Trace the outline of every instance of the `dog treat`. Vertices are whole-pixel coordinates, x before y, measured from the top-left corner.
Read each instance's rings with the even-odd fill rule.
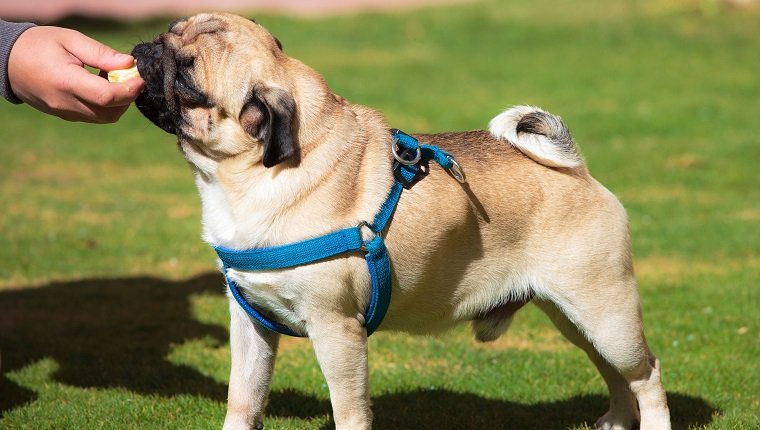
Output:
[[[134,77],[140,76],[135,62],[134,66],[130,68],[126,69],[114,70],[108,72],[108,81],[113,83],[124,82]]]

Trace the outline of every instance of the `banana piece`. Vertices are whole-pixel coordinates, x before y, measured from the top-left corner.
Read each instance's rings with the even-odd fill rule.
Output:
[[[113,70],[108,72],[107,77],[109,82],[116,83],[128,81],[130,79],[139,76],[136,61],[133,67],[127,69]]]

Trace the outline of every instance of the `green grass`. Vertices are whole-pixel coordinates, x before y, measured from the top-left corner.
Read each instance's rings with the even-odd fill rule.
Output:
[[[286,51],[323,73],[336,93],[383,111],[392,125],[414,132],[481,128],[508,104],[535,104],[562,116],[581,146],[594,175],[620,197],[629,212],[648,339],[662,363],[675,428],[760,429],[760,318],[758,313],[760,278],[760,48],[759,13],[717,10],[707,1],[573,1],[521,0],[422,9],[417,11],[304,20],[272,16],[257,17],[283,41]],[[221,278],[214,273],[213,252],[199,240],[199,204],[190,175],[170,136],[153,127],[133,109],[117,125],[99,126],[66,123],[23,107],[0,102],[0,344],[3,359],[0,380],[0,429],[72,428],[197,429],[221,427],[229,366],[226,302]],[[588,428],[606,408],[604,384],[583,354],[562,340],[542,314],[531,307],[520,313],[509,333],[492,345],[475,345],[466,327],[433,339],[381,333],[371,338],[371,379],[377,428],[461,429],[494,428]],[[331,426],[328,391],[307,341],[286,340],[274,376],[267,428],[311,429]],[[130,24],[71,22],[81,30],[122,50],[165,29],[169,19]]]

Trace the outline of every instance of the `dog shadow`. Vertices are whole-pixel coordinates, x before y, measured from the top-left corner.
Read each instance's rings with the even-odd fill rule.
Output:
[[[592,427],[595,420],[607,410],[609,398],[601,395],[583,395],[557,401],[526,404],[500,399],[488,399],[472,393],[464,393],[441,389],[419,389],[405,392],[373,396],[374,428],[389,429],[428,429],[435,430],[458,429],[557,429],[581,426],[586,424]],[[267,412],[268,416],[310,419],[323,416],[330,411],[330,402],[307,395],[294,390],[284,390],[271,393]],[[668,398],[673,430],[699,428],[711,422],[714,415],[721,412],[702,399],[676,393],[669,393]],[[335,429],[335,423],[331,421],[320,430]]]
[[[148,277],[100,279],[52,283],[37,287],[0,291],[0,347],[2,351],[2,374],[19,370],[46,358],[54,359],[59,367],[49,376],[54,381],[82,388],[123,388],[139,394],[170,397],[182,394],[198,395],[220,402],[226,402],[226,386],[190,367],[171,363],[166,358],[173,346],[198,338],[210,338],[222,344],[228,343],[227,327],[198,322],[191,311],[191,296],[199,294],[223,295],[224,281],[220,274],[210,273],[177,282]],[[419,389],[410,391],[375,395],[372,400],[376,428],[457,429],[482,428],[565,428],[593,422],[607,407],[607,396],[587,395],[551,402],[528,404],[441,389]],[[327,416],[331,410],[330,401],[290,389],[272,391],[267,416],[309,419]],[[671,392],[668,396],[674,428],[698,427],[709,423],[717,410],[702,399]],[[38,394],[0,374],[0,416],[35,399]],[[333,422],[323,428],[334,428]]]
[[[378,428],[453,429],[482,429],[487,428],[526,429],[566,428],[587,423],[593,427],[594,421],[607,410],[609,403],[608,397],[600,395],[584,395],[556,401],[526,404],[507,400],[485,398],[471,393],[461,393],[443,390],[418,390],[387,396],[382,396],[376,401],[376,409]],[[686,429],[704,425],[710,422],[715,411],[705,400],[677,394],[667,396],[672,409],[678,412],[672,419],[674,429]]]

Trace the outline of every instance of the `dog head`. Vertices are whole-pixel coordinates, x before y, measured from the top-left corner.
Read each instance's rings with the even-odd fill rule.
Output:
[[[293,95],[296,91],[293,70],[293,60],[283,53],[281,43],[265,29],[253,21],[232,14],[214,13],[198,15],[172,23],[168,32],[160,34],[153,42],[138,44],[131,52],[137,61],[139,71],[147,85],[135,103],[142,113],[161,129],[176,135],[181,149],[190,163],[202,170],[202,166],[245,153],[266,167],[272,167],[297,155],[296,131],[298,127],[297,105]]]

